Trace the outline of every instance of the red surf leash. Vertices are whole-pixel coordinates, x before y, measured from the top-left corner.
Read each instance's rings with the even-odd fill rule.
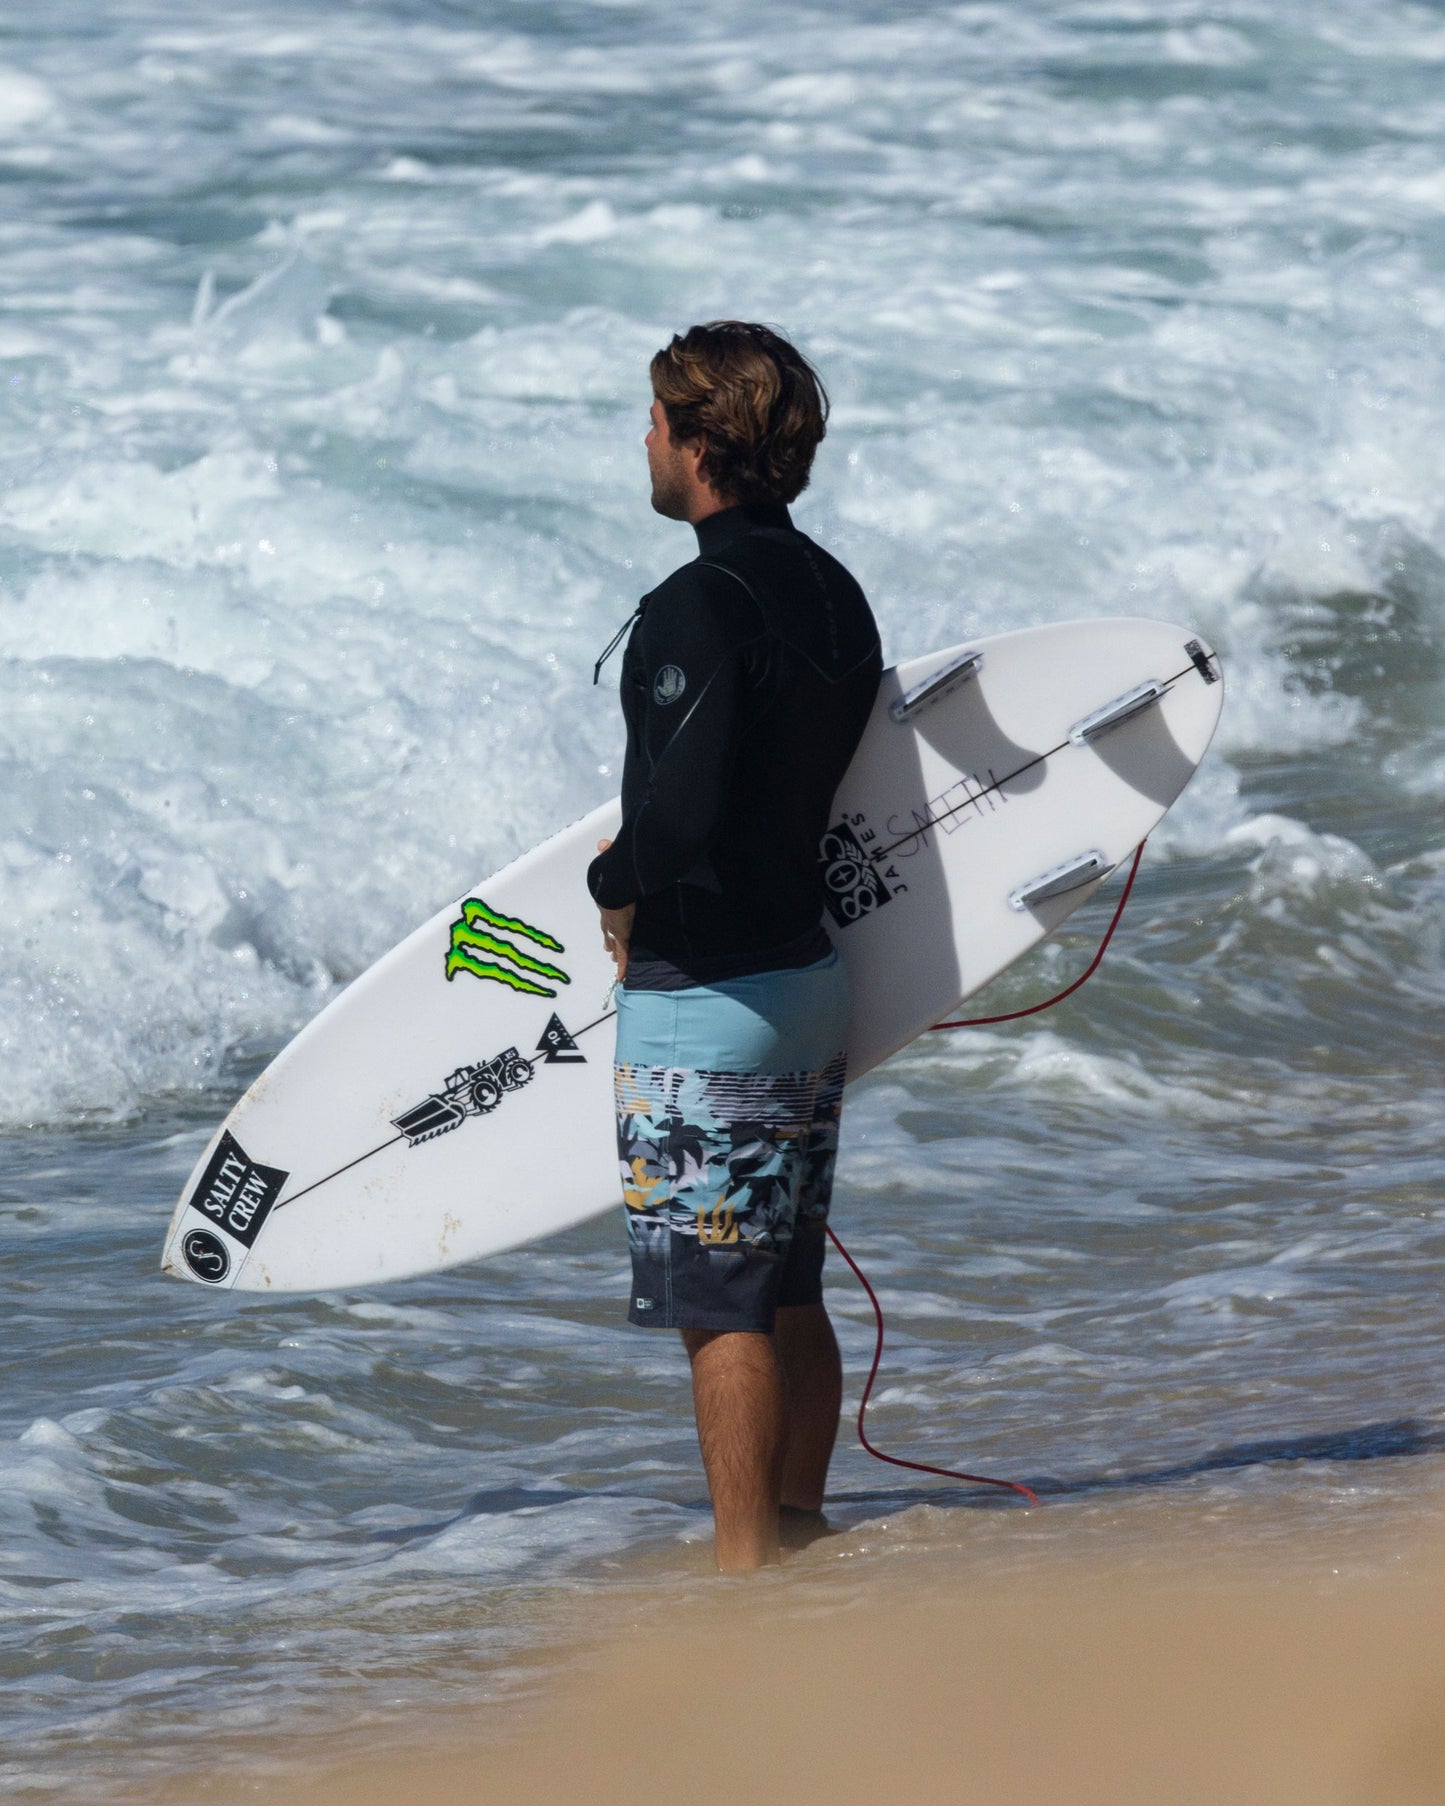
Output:
[[[1022,1483],[956,1471],[891,1456],[876,1448],[866,1434],[865,1421],[867,1406],[875,1383],[883,1353],[885,1333],[883,1311],[870,1281],[829,1224],[825,1224],[828,1236],[867,1294],[875,1314],[876,1338],[872,1363],[859,1406],[857,1426],[860,1443],[869,1454],[887,1464],[940,1477],[1013,1491],[1035,1506],[1042,1503],[1034,1491]],[[949,1021],[933,1025],[935,1030],[992,1025],[1026,1018],[1053,1007],[1077,991],[1098,969],[1123,915],[1138,872],[1145,843],[1141,842],[1135,851],[1125,886],[1108,928],[1090,965],[1080,977],[1049,999],[1029,1007],[995,1016]]]
[[[892,1456],[881,1451],[868,1439],[865,1427],[866,1408],[876,1379],[884,1345],[884,1319],[879,1301],[869,1280],[829,1224],[825,1224],[828,1236],[866,1292],[874,1310],[876,1323],[876,1341],[871,1369],[863,1392],[858,1414],[858,1437],[866,1451],[880,1461],[902,1468],[970,1483],[1010,1490],[1020,1494],[1031,1504],[1037,1505],[1041,1502],[1030,1488],[1020,1483],[950,1470]]]
[[[964,1027],[989,1026],[1021,1019],[1045,1011],[1061,1002],[1078,990],[1091,978],[1101,963],[1122,917],[1135,881],[1146,842],[1141,841],[1134,853],[1130,871],[1113,917],[1092,961],[1082,975],[1058,993],[1044,1001],[1024,1009],[988,1017],[948,1021],[933,1025],[931,1032]]]

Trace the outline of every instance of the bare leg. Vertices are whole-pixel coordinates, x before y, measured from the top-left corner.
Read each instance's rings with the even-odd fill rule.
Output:
[[[714,1513],[716,1561],[720,1572],[744,1571],[778,1561],[778,1508],[785,1426],[784,1381],[773,1338],[760,1332],[682,1331],[691,1366],[698,1435]]]
[[[780,1497],[782,1505],[806,1512],[821,1511],[828,1468],[838,1429],[842,1392],[842,1372],[838,1345],[824,1305],[820,1304],[779,1308],[776,1315],[775,1343],[786,1383],[786,1438]]]

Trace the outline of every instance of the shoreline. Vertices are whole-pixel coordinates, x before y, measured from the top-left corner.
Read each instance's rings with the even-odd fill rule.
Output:
[[[609,1620],[581,1637],[511,1711],[448,1712],[418,1723],[413,1744],[362,1755],[345,1732],[271,1751],[266,1769],[184,1777],[147,1793],[156,1806],[261,1802],[263,1806],[456,1806],[523,1801],[629,1805],[680,1796],[704,1806],[750,1798],[838,1806],[897,1798],[927,1806],[1054,1798],[1079,1806],[1418,1806],[1445,1800],[1445,1563],[1414,1513],[1409,1537],[1391,1511],[1361,1501],[1370,1517],[1337,1541],[1293,1548],[1284,1563],[1212,1525],[1154,1522],[1148,1548],[1131,1533],[1092,1553],[1047,1542],[1011,1571],[953,1550],[889,1551],[846,1534],[834,1558],[809,1555],[763,1577],[676,1592],[633,1586],[601,1603]]]

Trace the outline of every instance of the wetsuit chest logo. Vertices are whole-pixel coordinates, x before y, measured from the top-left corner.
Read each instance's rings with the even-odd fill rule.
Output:
[[[685,674],[678,666],[670,664],[660,668],[653,685],[653,698],[658,705],[665,706],[677,701],[684,693],[686,686]]]

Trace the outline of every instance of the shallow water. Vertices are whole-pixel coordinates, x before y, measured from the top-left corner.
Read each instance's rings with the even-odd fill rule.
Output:
[[[1120,938],[1089,988],[1038,1022],[920,1042],[852,1093],[836,1220],[883,1294],[891,1336],[871,1429],[896,1452],[1028,1478],[1052,1499],[1037,1517],[840,1452],[838,1557],[952,1543],[1005,1563],[1039,1534],[1084,1540],[1156,1497],[1254,1546],[1273,1523],[1362,1550],[1386,1507],[1429,1511],[1442,1437],[1439,1003],[1445,995],[1444,523],[1438,502],[1445,18],[1422,5],[1271,4],[731,5],[702,15],[655,4],[239,6],[214,19],[175,4],[82,4],[0,34],[0,169],[9,191],[0,279],[0,1407],[0,1773],[10,1785],[94,1794],[108,1777],[219,1759],[256,1737],[503,1692],[539,1660],[538,1623],[653,1564],[661,1585],[695,1585],[709,1527],[677,1350],[622,1325],[622,1237],[609,1221],[463,1272],[317,1301],[205,1295],[155,1271],[169,1206],[210,1129],[249,1076],[339,986],[443,900],[617,788],[618,716],[590,664],[637,596],[690,550],[643,494],[646,358],[679,325],[725,312],[777,321],[819,360],[837,405],[799,520],[859,572],[897,658],[970,633],[1077,615],[1144,612],[1195,624],[1225,655],[1230,693],[1216,751],[1153,841]],[[988,999],[1015,1008],[1081,970],[1107,917],[1107,894]],[[872,1349],[867,1304],[843,1275],[831,1293],[854,1386]]]

